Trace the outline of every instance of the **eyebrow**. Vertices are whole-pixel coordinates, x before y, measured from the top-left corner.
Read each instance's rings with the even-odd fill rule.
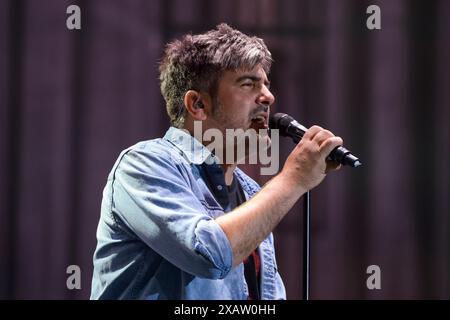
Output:
[[[236,82],[238,83],[248,79],[253,81],[255,82],[259,82],[263,79],[262,78],[257,76],[251,75],[244,75],[237,78]],[[269,80],[265,80],[264,83],[267,86],[271,85]]]

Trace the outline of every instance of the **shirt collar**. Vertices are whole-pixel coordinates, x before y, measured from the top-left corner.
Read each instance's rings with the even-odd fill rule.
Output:
[[[187,130],[179,129],[174,127],[170,127],[163,138],[164,139],[170,142],[178,148],[183,154],[188,161],[194,164],[198,165],[206,162],[207,164],[218,163],[218,158],[207,148],[203,144],[190,134]]]

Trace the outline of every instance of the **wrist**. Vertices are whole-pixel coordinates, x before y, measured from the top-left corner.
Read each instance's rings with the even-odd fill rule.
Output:
[[[291,190],[298,194],[302,195],[308,191],[308,189],[303,186],[295,177],[294,175],[288,173],[283,170],[275,177],[279,180],[280,185],[283,189],[284,190]]]

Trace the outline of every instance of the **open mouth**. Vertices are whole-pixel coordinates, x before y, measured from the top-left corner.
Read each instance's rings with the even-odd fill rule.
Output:
[[[251,119],[251,123],[250,128],[251,128],[257,131],[261,129],[268,129],[267,117],[263,115],[258,115]]]

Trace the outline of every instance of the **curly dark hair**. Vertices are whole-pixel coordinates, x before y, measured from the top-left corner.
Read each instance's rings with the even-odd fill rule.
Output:
[[[223,22],[214,29],[199,35],[186,35],[180,40],[176,40],[167,44],[159,69],[160,73],[160,82],[161,92],[166,102],[167,111],[170,118],[171,125],[179,128],[183,127],[186,114],[186,110],[184,106],[184,95],[189,90],[203,91],[215,97],[219,78],[224,70],[251,70],[257,65],[261,65],[265,72],[269,73],[272,61],[271,54],[262,39],[255,37],[251,37],[233,28]]]

